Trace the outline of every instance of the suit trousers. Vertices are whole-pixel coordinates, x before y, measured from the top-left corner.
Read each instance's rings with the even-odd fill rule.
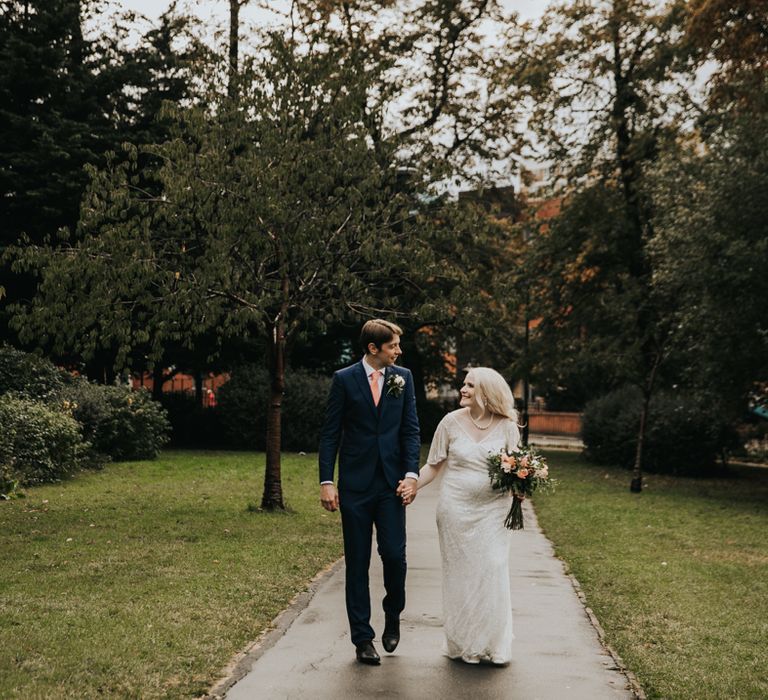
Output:
[[[346,570],[346,605],[351,634],[351,640],[354,645],[375,638],[375,633],[370,624],[371,608],[369,584],[369,571],[373,529],[375,524],[378,551],[383,565],[385,596],[383,600],[383,609],[387,617],[398,617],[405,606],[406,546],[405,508],[394,490],[385,479],[383,469],[378,466],[371,487],[362,492],[340,490],[339,495],[343,534]]]

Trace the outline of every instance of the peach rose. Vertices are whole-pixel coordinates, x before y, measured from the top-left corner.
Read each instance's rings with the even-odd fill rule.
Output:
[[[528,478],[527,477],[530,471],[527,469],[523,468],[517,471],[517,476],[522,479]]]

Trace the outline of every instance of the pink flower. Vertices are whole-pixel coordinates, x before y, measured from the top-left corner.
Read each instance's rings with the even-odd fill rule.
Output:
[[[549,467],[545,466],[537,470],[536,474],[539,478],[543,478],[544,479],[548,478],[548,468]]]
[[[525,468],[529,467],[529,459],[527,455],[525,455],[521,458],[520,462],[521,466]]]
[[[506,473],[510,473],[512,471],[512,467],[507,463],[506,462],[502,462],[501,466],[501,470]]]
[[[529,474],[529,470],[525,468],[523,468],[518,470],[516,474],[518,478],[523,479],[527,478],[528,474]]]

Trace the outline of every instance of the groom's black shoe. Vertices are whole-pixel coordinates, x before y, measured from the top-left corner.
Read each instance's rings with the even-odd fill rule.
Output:
[[[356,645],[356,657],[358,662],[371,665],[380,665],[380,658],[373,645],[372,641],[366,641]]]
[[[387,617],[385,621],[385,628],[382,637],[382,643],[385,650],[389,653],[393,652],[396,648],[400,640],[399,622],[399,618],[395,617],[391,618]]]

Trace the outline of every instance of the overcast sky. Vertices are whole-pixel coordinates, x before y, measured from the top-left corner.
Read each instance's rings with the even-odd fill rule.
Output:
[[[222,22],[227,18],[229,3],[225,0],[193,0],[190,4],[201,19],[211,19],[217,22]],[[150,18],[156,18],[171,4],[165,0],[113,0],[113,4],[122,9],[138,11]],[[508,10],[517,12],[523,20],[536,18],[540,16],[548,4],[548,0],[501,0],[500,4]],[[255,8],[259,3],[255,2],[241,10],[241,18],[246,21],[269,22],[269,12]],[[276,5],[287,4],[279,0],[275,0]]]

